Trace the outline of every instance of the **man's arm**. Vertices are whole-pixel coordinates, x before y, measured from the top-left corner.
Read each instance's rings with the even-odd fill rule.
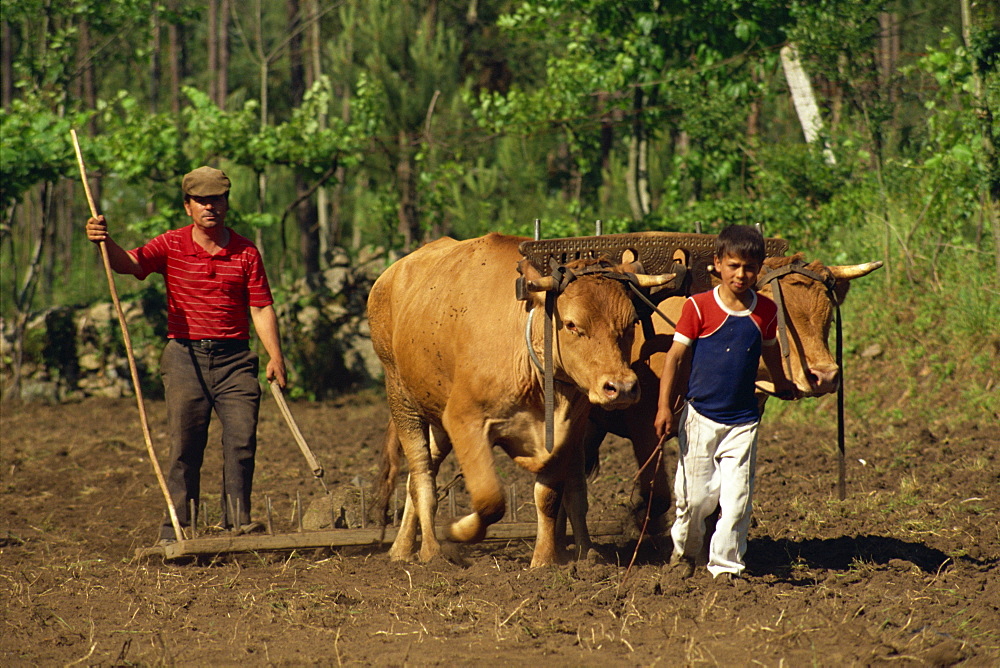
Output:
[[[269,381],[277,380],[279,387],[284,388],[287,382],[285,364],[283,357],[280,340],[278,321],[272,304],[264,307],[251,307],[250,311],[256,332],[269,357],[266,369],[266,376]]]
[[[667,353],[660,382],[660,388],[657,407],[657,413],[654,423],[657,435],[660,439],[676,435],[679,424],[680,406],[680,391],[684,385],[681,370],[687,366],[692,348],[679,342],[674,341]]]
[[[798,391],[794,383],[786,378],[779,345],[775,343],[771,345],[764,345],[762,349],[762,358],[774,385],[774,394],[779,398],[788,400],[798,398]]]
[[[106,221],[103,215],[89,218],[86,227],[87,236],[90,241],[97,244],[103,241],[107,250],[111,269],[117,273],[133,275],[140,278],[144,278],[142,268],[133,256],[119,246],[108,234]]]

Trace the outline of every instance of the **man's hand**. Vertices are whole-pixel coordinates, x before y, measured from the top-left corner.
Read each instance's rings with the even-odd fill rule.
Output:
[[[86,230],[88,238],[91,242],[96,243],[107,241],[109,237],[107,230],[107,223],[104,215],[97,215],[99,216],[89,218],[86,225]]]
[[[266,377],[269,382],[277,382],[280,388],[285,389],[287,382],[286,369],[282,358],[277,359],[271,358],[268,362],[266,368]]]

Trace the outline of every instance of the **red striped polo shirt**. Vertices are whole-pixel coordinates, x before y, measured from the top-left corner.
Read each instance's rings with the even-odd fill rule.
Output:
[[[140,281],[153,272],[164,274],[167,296],[168,338],[193,339],[249,339],[249,307],[269,306],[273,301],[262,260],[258,250],[250,240],[230,230],[229,244],[212,256],[192,240],[193,224],[160,235],[138,248],[129,251],[143,270]]]

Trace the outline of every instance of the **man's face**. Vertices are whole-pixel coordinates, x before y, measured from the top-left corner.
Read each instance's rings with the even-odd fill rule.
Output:
[[[224,226],[226,215],[228,211],[228,197],[224,195],[201,197],[192,195],[185,198],[185,210],[196,226],[204,230]]]
[[[755,260],[727,254],[721,258],[715,257],[714,262],[720,274],[722,282],[733,294],[740,295],[744,293],[755,285],[762,266]]]

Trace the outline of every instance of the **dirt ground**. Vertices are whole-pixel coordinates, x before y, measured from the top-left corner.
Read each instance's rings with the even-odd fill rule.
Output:
[[[442,560],[426,564],[389,562],[385,546],[348,548],[330,552],[244,554],[179,564],[135,557],[135,549],[153,544],[163,504],[145,449],[134,400],[93,399],[59,406],[3,404],[0,426],[0,665],[498,665],[764,665],[998,666],[1000,658],[1000,426],[979,424],[951,430],[912,421],[893,425],[849,423],[848,499],[837,501],[833,400],[765,419],[746,577],[741,586],[715,584],[704,572],[686,581],[664,568],[669,542],[645,540],[631,569],[637,533],[596,538],[602,560],[530,570],[531,541],[486,544],[464,549],[464,565]],[[320,404],[292,402],[292,410],[333,486],[374,480],[386,407],[377,394],[359,394]],[[295,499],[311,504],[322,495],[272,400],[263,399],[254,515],[269,497],[277,530],[293,531]],[[591,485],[591,519],[624,520],[636,466],[627,447],[611,442],[602,450],[602,471]],[[531,517],[529,478],[504,460],[499,466],[506,479],[519,483],[520,521]],[[147,402],[153,442],[164,445],[165,412],[161,402]],[[203,488],[217,490],[220,466],[216,435],[205,465]],[[219,495],[207,494],[209,519]],[[449,516],[448,503],[441,503],[441,521]]]

